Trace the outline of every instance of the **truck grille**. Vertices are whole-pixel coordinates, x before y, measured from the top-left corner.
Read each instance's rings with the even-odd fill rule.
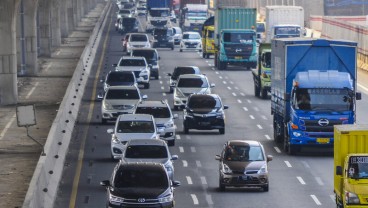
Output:
[[[253,49],[253,45],[237,44],[224,44],[226,56],[230,59],[249,59],[249,58],[252,54]]]
[[[167,21],[155,20],[151,20],[151,24],[154,26],[165,26],[167,23]]]
[[[333,132],[334,130],[334,125],[341,125],[342,123],[342,121],[338,120],[329,120],[329,124],[325,126],[323,126],[319,125],[318,120],[305,120],[306,131],[309,132]]]

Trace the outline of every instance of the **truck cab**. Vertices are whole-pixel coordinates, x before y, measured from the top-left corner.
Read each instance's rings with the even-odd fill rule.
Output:
[[[171,26],[170,15],[170,9],[168,8],[151,8],[148,10],[147,21],[146,32],[153,32],[151,31],[155,28],[167,28]]]
[[[285,38],[300,37],[304,37],[305,33],[303,28],[301,26],[297,25],[274,25],[272,31],[271,39],[276,38]]]
[[[212,56],[215,52],[214,43],[214,30],[215,30],[213,25],[209,25],[211,26],[204,26],[202,32],[202,43],[203,51],[202,55],[204,59],[205,58],[208,59],[211,54]]]
[[[180,25],[183,31],[200,31],[203,24],[207,19],[208,13],[207,14],[208,6],[205,4],[188,4],[181,10]]]
[[[252,69],[253,78],[254,82],[254,92],[256,97],[258,97],[261,95],[262,98],[266,100],[268,93],[271,89],[271,44],[265,43],[261,43],[259,49],[258,63],[258,67],[254,69]]]

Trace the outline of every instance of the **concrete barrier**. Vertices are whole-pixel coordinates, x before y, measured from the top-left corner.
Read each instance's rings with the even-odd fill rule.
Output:
[[[59,184],[63,171],[64,164],[71,138],[77,118],[82,98],[96,53],[97,49],[102,37],[103,29],[107,20],[107,15],[111,9],[111,2],[108,1],[97,23],[81,56],[67,89],[55,119],[52,124],[44,149],[47,156],[40,156],[32,178],[22,207],[25,208],[46,208],[53,207],[57,194]]]

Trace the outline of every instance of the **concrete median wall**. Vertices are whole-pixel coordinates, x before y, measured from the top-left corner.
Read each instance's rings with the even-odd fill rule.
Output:
[[[46,155],[40,157],[31,181],[23,204],[23,208],[44,208],[53,207],[57,194],[59,184],[63,171],[64,164],[71,138],[77,118],[82,98],[98,47],[102,37],[103,29],[107,20],[107,15],[111,8],[111,2],[108,1],[103,11],[81,56],[65,94],[56,117],[52,125],[44,148]]]

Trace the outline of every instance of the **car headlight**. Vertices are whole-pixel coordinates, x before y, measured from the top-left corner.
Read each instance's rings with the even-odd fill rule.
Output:
[[[185,117],[189,118],[193,118],[193,117],[192,113],[188,112],[186,112]]]
[[[174,97],[182,98],[186,98],[186,97],[183,93],[178,90],[175,90],[174,95]]]
[[[146,47],[150,47],[150,43],[147,42],[145,46]]]
[[[360,204],[360,201],[357,195],[356,194],[351,192],[345,191],[345,199],[347,204]]]
[[[122,107],[126,110],[128,109],[132,109],[136,106],[134,105],[125,105]]]
[[[172,202],[173,200],[173,195],[171,194],[168,195],[158,199],[160,203]]]
[[[109,196],[109,201],[113,204],[120,204],[124,202],[124,198],[118,197],[111,194]]]
[[[267,165],[268,164],[264,164],[257,173],[260,174],[266,174],[268,172]]]
[[[133,46],[129,43],[127,43],[127,47],[131,47]]]
[[[168,121],[170,122],[165,123],[165,127],[169,128],[174,127],[174,122],[172,121]]]
[[[229,165],[223,164],[222,169],[224,174],[231,174],[232,172],[232,170],[227,166]]]
[[[103,108],[106,110],[112,110],[113,109],[112,105],[111,105],[107,102],[104,101],[103,104]]]
[[[121,143],[120,142],[120,141],[115,134],[113,137],[112,135],[112,143],[117,144]]]

